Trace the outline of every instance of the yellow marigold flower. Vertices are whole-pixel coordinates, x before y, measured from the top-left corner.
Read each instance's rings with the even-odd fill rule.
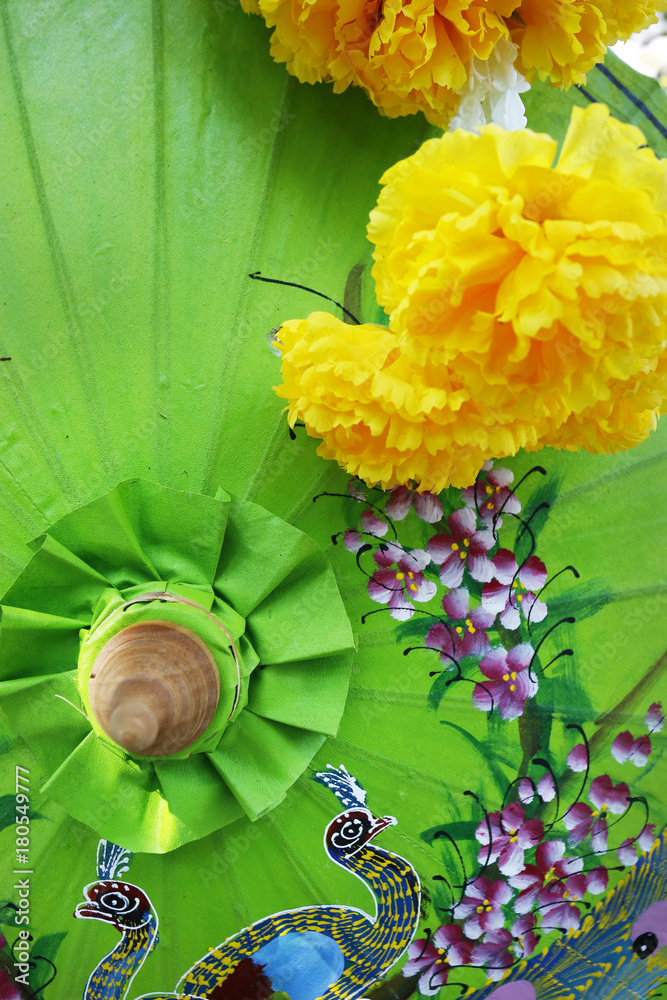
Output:
[[[517,71],[532,81],[538,76],[562,87],[584,81],[586,72],[603,59],[607,46],[656,21],[656,12],[667,10],[667,0],[411,0],[410,4],[399,0],[240,0],[247,12],[259,12],[274,30],[270,48],[276,61],[285,62],[290,72],[303,82],[332,81],[338,93],[352,84],[362,86],[381,111],[391,117],[423,111],[432,123],[445,127],[456,112],[476,69],[510,41],[518,46]],[[504,62],[508,50],[502,48]]]
[[[637,128],[617,121],[599,104],[575,110],[557,163],[557,143],[548,136],[487,126],[477,135],[459,130],[429,141],[413,156],[389,169],[369,226],[378,299],[390,315],[390,329],[376,326],[351,327],[323,313],[285,324],[280,331],[284,383],[278,393],[289,400],[290,422],[303,418],[309,433],[324,439],[320,451],[367,481],[389,486],[414,480],[423,491],[470,484],[483,461],[545,446],[611,452],[634,446],[653,429],[667,393],[667,164],[656,157]]]
[[[259,9],[267,24],[274,29],[270,50],[276,61],[285,62],[290,72],[303,82],[332,81],[338,93],[353,83],[363,87],[377,106],[390,117],[423,111],[432,123],[446,125],[460,104],[460,96],[455,92],[466,84],[472,56],[487,60],[498,41],[510,37],[505,19],[517,8],[516,0],[413,0],[408,5],[401,0],[242,0],[245,10]]]

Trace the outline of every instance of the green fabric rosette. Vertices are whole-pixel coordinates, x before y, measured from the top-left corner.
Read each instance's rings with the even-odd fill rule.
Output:
[[[31,543],[34,555],[3,598],[0,637],[0,700],[16,729],[41,762],[48,777],[42,789],[74,816],[104,836],[135,851],[164,853],[244,817],[255,820],[277,806],[328,736],[336,734],[347,695],[353,637],[333,572],[322,550],[308,536],[251,502],[233,499],[220,490],[215,498],[168,489],[140,479],[122,483],[105,496],[72,512]],[[209,726],[189,748],[164,757],[133,756],[106,736],[91,711],[86,689],[95,657],[113,634],[136,622],[164,619],[187,627],[208,645],[220,674],[220,700]],[[150,599],[153,592],[162,592],[187,601]]]

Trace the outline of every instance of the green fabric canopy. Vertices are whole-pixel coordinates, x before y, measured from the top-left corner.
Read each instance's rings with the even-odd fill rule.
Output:
[[[301,428],[291,440],[273,388],[281,374],[266,338],[285,319],[306,314],[320,302],[303,285],[338,300],[362,320],[387,320],[375,304],[365,227],[382,172],[432,133],[421,118],[388,121],[361,94],[301,85],[271,61],[267,28],[230,4],[197,0],[91,0],[84,4],[6,0],[0,6],[0,143],[3,153],[0,247],[2,357],[0,364],[0,588],[3,592],[0,805],[3,897],[15,904],[14,768],[28,768],[31,788],[31,879],[32,989],[57,976],[42,994],[49,1000],[81,997],[91,971],[118,939],[112,928],[71,918],[83,886],[93,881],[99,830],[131,847],[172,852],[136,854],[130,877],[149,894],[161,921],[160,941],[133,982],[130,996],[169,990],[212,945],[262,917],[291,907],[335,903],[371,909],[367,888],[326,858],[321,835],[338,807],[331,794],[311,781],[310,771],[341,763],[364,784],[372,810],[398,818],[381,843],[414,863],[424,887],[424,926],[436,926],[448,901],[441,877],[458,880],[461,872],[435,833],[443,827],[455,838],[468,871],[476,865],[478,812],[468,790],[496,809],[532,745],[558,766],[572,742],[565,726],[573,719],[600,735],[593,753],[606,762],[613,725],[628,725],[665,691],[665,427],[639,448],[620,456],[544,453],[510,460],[516,483],[538,461],[548,476],[525,487],[524,510],[550,504],[540,515],[539,554],[551,570],[574,563],[581,581],[564,574],[553,587],[550,606],[557,617],[577,617],[566,637],[575,654],[541,684],[530,721],[509,725],[472,707],[470,684],[451,685],[434,706],[431,654],[403,653],[424,640],[425,616],[400,624],[376,609],[354,556],[331,537],[359,525],[365,506],[349,495],[347,476],[321,459]],[[111,604],[158,582],[192,596],[246,636],[247,704],[225,730],[226,758],[220,773],[205,752],[159,765],[115,758],[82,714],[76,666],[81,636]],[[571,105],[603,98],[618,117],[638,123],[661,156],[667,152],[665,99],[660,89],[612,59],[591,74],[584,89],[562,93],[538,84],[527,97],[530,126],[563,137]],[[665,821],[663,772],[652,766],[640,778],[657,824]],[[425,544],[431,529],[411,513],[399,535],[407,546]],[[378,997],[408,997],[416,989],[396,969]],[[173,819],[157,836],[151,803],[166,801]],[[8,940],[19,934],[11,906],[1,910]],[[446,514],[461,504],[457,490],[442,495]],[[543,645],[544,664],[562,648],[554,638]],[[250,279],[257,271],[290,287]],[[82,800],[95,781],[95,807]],[[477,986],[484,974],[465,970]],[[146,824],[131,831],[128,816]],[[301,634],[312,643],[302,657]]]

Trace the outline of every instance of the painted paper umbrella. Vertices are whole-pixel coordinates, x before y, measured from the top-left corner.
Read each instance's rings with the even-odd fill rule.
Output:
[[[232,5],[196,0],[69,3],[5,0],[0,5],[1,264],[0,643],[1,776],[0,997],[119,1000],[146,998],[349,1000],[466,995],[511,1000],[658,996],[667,978],[667,878],[664,835],[665,575],[665,431],[630,417],[656,408],[667,235],[660,159],[667,151],[667,103],[659,87],[612,59],[583,76],[552,73],[566,93],[538,81],[524,96],[531,132],[441,133],[419,113],[399,119],[395,65],[386,86],[354,65],[355,82],[384,94],[384,118],[362,90],[307,68],[327,47],[302,48],[283,7],[272,61],[266,24]],[[452,417],[429,388],[438,347],[428,341],[440,312],[425,307],[424,341],[410,324],[412,294],[446,287],[447,266],[419,256],[456,229],[455,267],[480,270],[470,334],[481,335],[497,268],[518,272],[520,254],[542,260],[541,270],[520,272],[528,299],[557,251],[577,246],[534,311],[561,309],[564,328],[581,296],[601,297],[604,333],[594,323],[586,359],[566,340],[547,379],[554,397],[517,391],[522,440],[502,407],[498,379],[473,397],[486,416],[465,448],[454,434],[432,482],[426,438],[387,437],[382,454],[358,446],[385,390],[394,412],[431,397],[445,441]],[[645,441],[613,455],[577,450],[577,396],[586,384],[599,386],[597,407],[623,398],[624,416],[595,409],[599,453]],[[447,402],[468,413],[464,387],[481,367],[465,350]],[[419,170],[400,225],[391,233],[392,197]],[[597,215],[585,231],[550,206],[565,200]],[[397,473],[392,449],[424,459],[419,473]],[[531,213],[518,210],[514,177],[534,184]],[[647,354],[651,334],[655,359],[637,368],[627,340]],[[606,351],[605,384],[585,365]],[[523,359],[508,356],[499,368],[520,378]],[[453,82],[437,93],[454,114]],[[486,375],[499,364],[487,349]]]

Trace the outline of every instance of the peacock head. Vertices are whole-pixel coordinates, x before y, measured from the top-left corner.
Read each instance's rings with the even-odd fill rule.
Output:
[[[101,880],[86,886],[84,890],[85,901],[77,905],[74,916],[78,918],[98,920],[111,923],[122,933],[139,929],[155,922],[155,915],[149,899],[139,887],[121,880]]]
[[[326,828],[324,840],[326,850],[333,861],[342,862],[354,855],[382,831],[397,822],[394,817],[388,816],[377,818],[366,808],[366,792],[352,775],[342,765],[336,769],[329,764],[326,771],[316,773],[315,780],[329,788],[347,809],[335,817]]]
[[[93,919],[113,924],[121,934],[127,933],[149,927],[153,932],[157,931],[158,918],[149,899],[141,888],[123,880],[120,876],[128,871],[131,854],[126,850],[106,840],[100,840],[97,852],[97,880],[83,888],[84,902],[77,905],[74,916],[81,919]]]
[[[341,813],[334,818],[326,829],[324,841],[327,852],[333,861],[343,861],[351,857],[381,832],[388,827],[396,824],[396,818],[389,816],[378,818],[365,808],[354,808]]]

